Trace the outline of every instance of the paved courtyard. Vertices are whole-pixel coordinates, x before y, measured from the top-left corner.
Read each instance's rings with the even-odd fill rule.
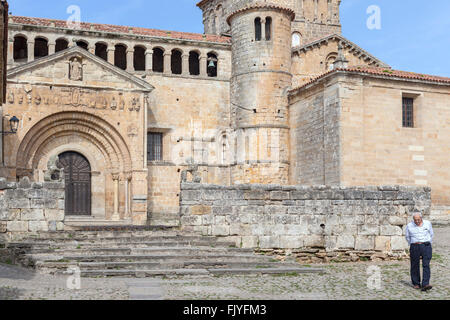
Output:
[[[116,278],[106,278],[81,279],[81,290],[71,290],[67,288],[67,277],[43,275],[15,266],[0,264],[0,299],[43,300],[106,300],[143,299],[156,300],[160,299],[177,300],[203,299],[208,300],[224,299],[269,300],[284,299],[289,300],[312,299],[389,299],[393,300],[404,299],[450,299],[450,227],[435,227],[434,257],[432,261],[432,278],[433,290],[425,293],[413,289],[410,284],[409,261],[393,262],[335,263],[310,266],[321,267],[327,272],[323,274],[293,274],[281,276],[270,275],[264,276],[208,276],[138,279]],[[373,267],[378,267],[381,275],[381,289],[376,281],[377,269]]]

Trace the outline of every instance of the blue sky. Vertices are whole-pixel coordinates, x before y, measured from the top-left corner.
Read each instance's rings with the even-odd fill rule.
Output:
[[[341,21],[343,29],[343,35],[396,69],[445,76],[450,77],[450,64],[449,60],[450,44],[450,0],[342,0],[341,9]],[[70,5],[78,5],[81,9],[81,21],[136,26],[160,29],[202,33],[203,29],[201,11],[195,5],[197,0],[38,0],[10,0],[10,11],[15,15],[61,19],[67,19],[69,15],[65,12]],[[381,10],[381,29],[369,30],[365,24],[370,15],[365,12],[370,5],[377,5]]]

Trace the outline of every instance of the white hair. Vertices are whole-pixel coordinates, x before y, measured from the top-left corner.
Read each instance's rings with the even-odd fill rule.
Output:
[[[418,212],[413,212],[412,215],[413,218],[417,216],[420,216],[422,219],[422,213],[417,211]]]

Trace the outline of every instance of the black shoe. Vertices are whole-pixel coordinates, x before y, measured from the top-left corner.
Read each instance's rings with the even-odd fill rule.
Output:
[[[432,286],[430,285],[426,285],[428,286],[424,286],[421,290],[425,292],[426,291],[428,291],[432,289]]]

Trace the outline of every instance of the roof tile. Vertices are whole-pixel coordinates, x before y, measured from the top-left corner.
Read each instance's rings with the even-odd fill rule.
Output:
[[[80,26],[82,30],[107,32],[118,33],[126,33],[136,35],[140,35],[171,38],[173,39],[202,41],[220,43],[231,43],[231,38],[222,36],[174,31],[168,31],[136,27],[123,26],[82,22]],[[14,23],[38,26],[54,26],[60,28],[68,28],[66,21],[62,20],[16,16],[10,16],[10,22]]]

